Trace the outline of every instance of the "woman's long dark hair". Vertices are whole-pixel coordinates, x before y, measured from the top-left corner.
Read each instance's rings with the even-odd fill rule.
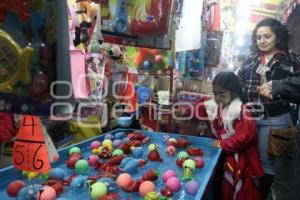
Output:
[[[227,71],[225,71],[217,74],[213,80],[212,84],[215,85],[217,85],[230,92],[231,94],[240,98],[243,103],[244,101],[242,89],[242,86],[237,75],[235,73]]]
[[[257,29],[264,26],[270,27],[272,31],[276,36],[277,42],[276,47],[281,50],[282,50],[286,53],[290,52],[289,51],[288,45],[289,43],[290,35],[288,30],[287,27],[277,20],[272,18],[268,18],[259,22],[256,26],[252,33],[252,44],[250,48],[252,54],[257,54],[261,51],[258,48],[257,43],[257,39],[256,35],[257,33]]]

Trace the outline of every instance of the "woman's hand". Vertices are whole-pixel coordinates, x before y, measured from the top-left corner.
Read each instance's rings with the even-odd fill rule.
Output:
[[[259,92],[259,94],[267,98],[272,99],[273,99],[272,94],[272,81],[271,81],[269,82],[268,82],[264,84],[261,86],[257,87],[257,92]]]

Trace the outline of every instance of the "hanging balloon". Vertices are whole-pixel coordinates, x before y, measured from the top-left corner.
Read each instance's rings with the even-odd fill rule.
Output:
[[[152,67],[152,63],[149,61],[147,60],[143,62],[143,68],[146,70],[150,69]]]
[[[155,58],[155,62],[157,63],[161,63],[163,61],[163,57],[160,55],[156,55]]]

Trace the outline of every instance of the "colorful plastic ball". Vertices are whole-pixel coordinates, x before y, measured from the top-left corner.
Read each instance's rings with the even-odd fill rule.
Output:
[[[107,187],[104,183],[100,182],[98,182],[94,183],[91,187],[91,199],[95,200],[100,198],[106,195],[108,191],[107,192]]]
[[[153,191],[152,192],[148,192],[144,197],[143,200],[149,200],[160,199],[159,194],[158,196],[157,192]]]
[[[167,182],[168,179],[172,177],[176,177],[177,176],[175,171],[171,170],[168,170],[163,173],[163,177],[162,178],[164,182]]]
[[[122,140],[118,139],[115,139],[112,143],[113,148],[117,148],[123,143]]]
[[[179,191],[181,187],[181,183],[179,179],[176,177],[171,177],[167,180],[166,185],[166,186],[172,190],[174,192],[175,192]]]
[[[198,191],[199,187],[199,183],[196,181],[192,181],[194,180],[187,182],[185,185],[185,190],[187,194],[192,195],[196,195]]]
[[[112,154],[112,156],[121,155],[125,154],[124,153],[123,150],[119,149],[115,149]]]
[[[94,149],[100,147],[101,146],[101,142],[97,141],[93,141],[92,143],[91,141],[90,148],[90,149]]]
[[[103,139],[102,146],[111,147],[112,147],[112,140],[109,139],[105,139],[104,141]]]
[[[12,197],[16,197],[18,193],[25,185],[24,181],[20,180],[13,180],[15,181],[10,182],[7,187],[6,190],[6,191],[8,195],[8,196]]]
[[[158,63],[162,62],[163,58],[161,55],[156,55],[155,58],[155,62]]]
[[[111,134],[106,134],[104,138],[107,139],[111,140],[115,137]]]
[[[95,155],[90,155],[88,158],[88,165],[91,166],[95,166],[99,161],[99,157]]]
[[[148,147],[148,150],[149,152],[153,150],[156,150],[158,146],[157,145],[152,143],[152,145],[151,143]]]
[[[167,145],[169,145],[176,146],[177,142],[178,141],[174,138],[169,138],[167,141]]]
[[[189,156],[187,152],[185,151],[180,151],[177,155],[177,159],[188,158]]]
[[[146,61],[143,62],[143,68],[146,69],[150,69],[152,67],[152,63],[146,60]]]
[[[176,152],[176,148],[173,146],[168,146],[166,149],[166,153],[170,156],[175,156]]]
[[[52,187],[48,186],[43,186],[39,192],[37,194],[37,199],[40,200],[55,200],[56,198],[56,193],[54,189]]]
[[[156,190],[156,187],[153,182],[149,181],[144,181],[144,183],[143,181],[139,187],[139,192],[142,197],[144,197],[147,193],[152,192]]]
[[[195,159],[194,157],[195,164],[196,162],[196,167],[199,168],[203,168],[204,166],[204,159],[201,157],[196,157]]]
[[[75,165],[79,159],[78,157],[73,157],[73,156],[69,158],[66,163],[68,168],[70,169],[74,169],[75,167]]]
[[[141,147],[134,147],[131,152],[132,156],[132,157],[137,158],[141,158],[143,155],[143,148]]]
[[[162,137],[162,140],[166,142],[167,142],[170,137],[168,134],[164,134]]]
[[[118,186],[121,188],[124,187],[128,187],[133,181],[133,180],[130,174],[126,173],[123,173],[119,175],[116,181]]]
[[[193,170],[196,168],[196,164],[192,159],[188,159],[183,162],[183,166],[184,168],[187,167]]]
[[[123,139],[125,136],[125,132],[117,132],[115,135],[115,139]]]
[[[53,168],[50,173],[49,176],[50,179],[61,180],[64,178],[65,174],[63,170],[64,169],[58,168]]]
[[[76,173],[81,174],[83,174],[87,172],[89,167],[89,165],[87,161],[83,159],[82,160],[78,160],[75,165],[75,169]]]
[[[72,147],[71,149],[70,147],[69,154],[70,155],[72,155],[74,153],[79,153],[80,154],[81,153],[81,149],[78,147]]]

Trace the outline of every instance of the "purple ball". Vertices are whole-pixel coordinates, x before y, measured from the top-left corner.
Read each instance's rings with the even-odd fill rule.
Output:
[[[97,148],[101,146],[101,143],[98,141],[93,141],[92,143],[91,141],[90,148],[93,149]]]
[[[105,139],[109,139],[111,140],[115,137],[111,134],[107,134],[106,136],[105,134]]]
[[[123,141],[119,139],[115,139],[112,143],[113,148],[116,148],[120,146],[123,142]]]
[[[196,181],[192,181],[194,180],[187,182],[185,185],[185,190],[187,194],[195,196],[193,195],[196,195],[199,188],[199,183]]]

